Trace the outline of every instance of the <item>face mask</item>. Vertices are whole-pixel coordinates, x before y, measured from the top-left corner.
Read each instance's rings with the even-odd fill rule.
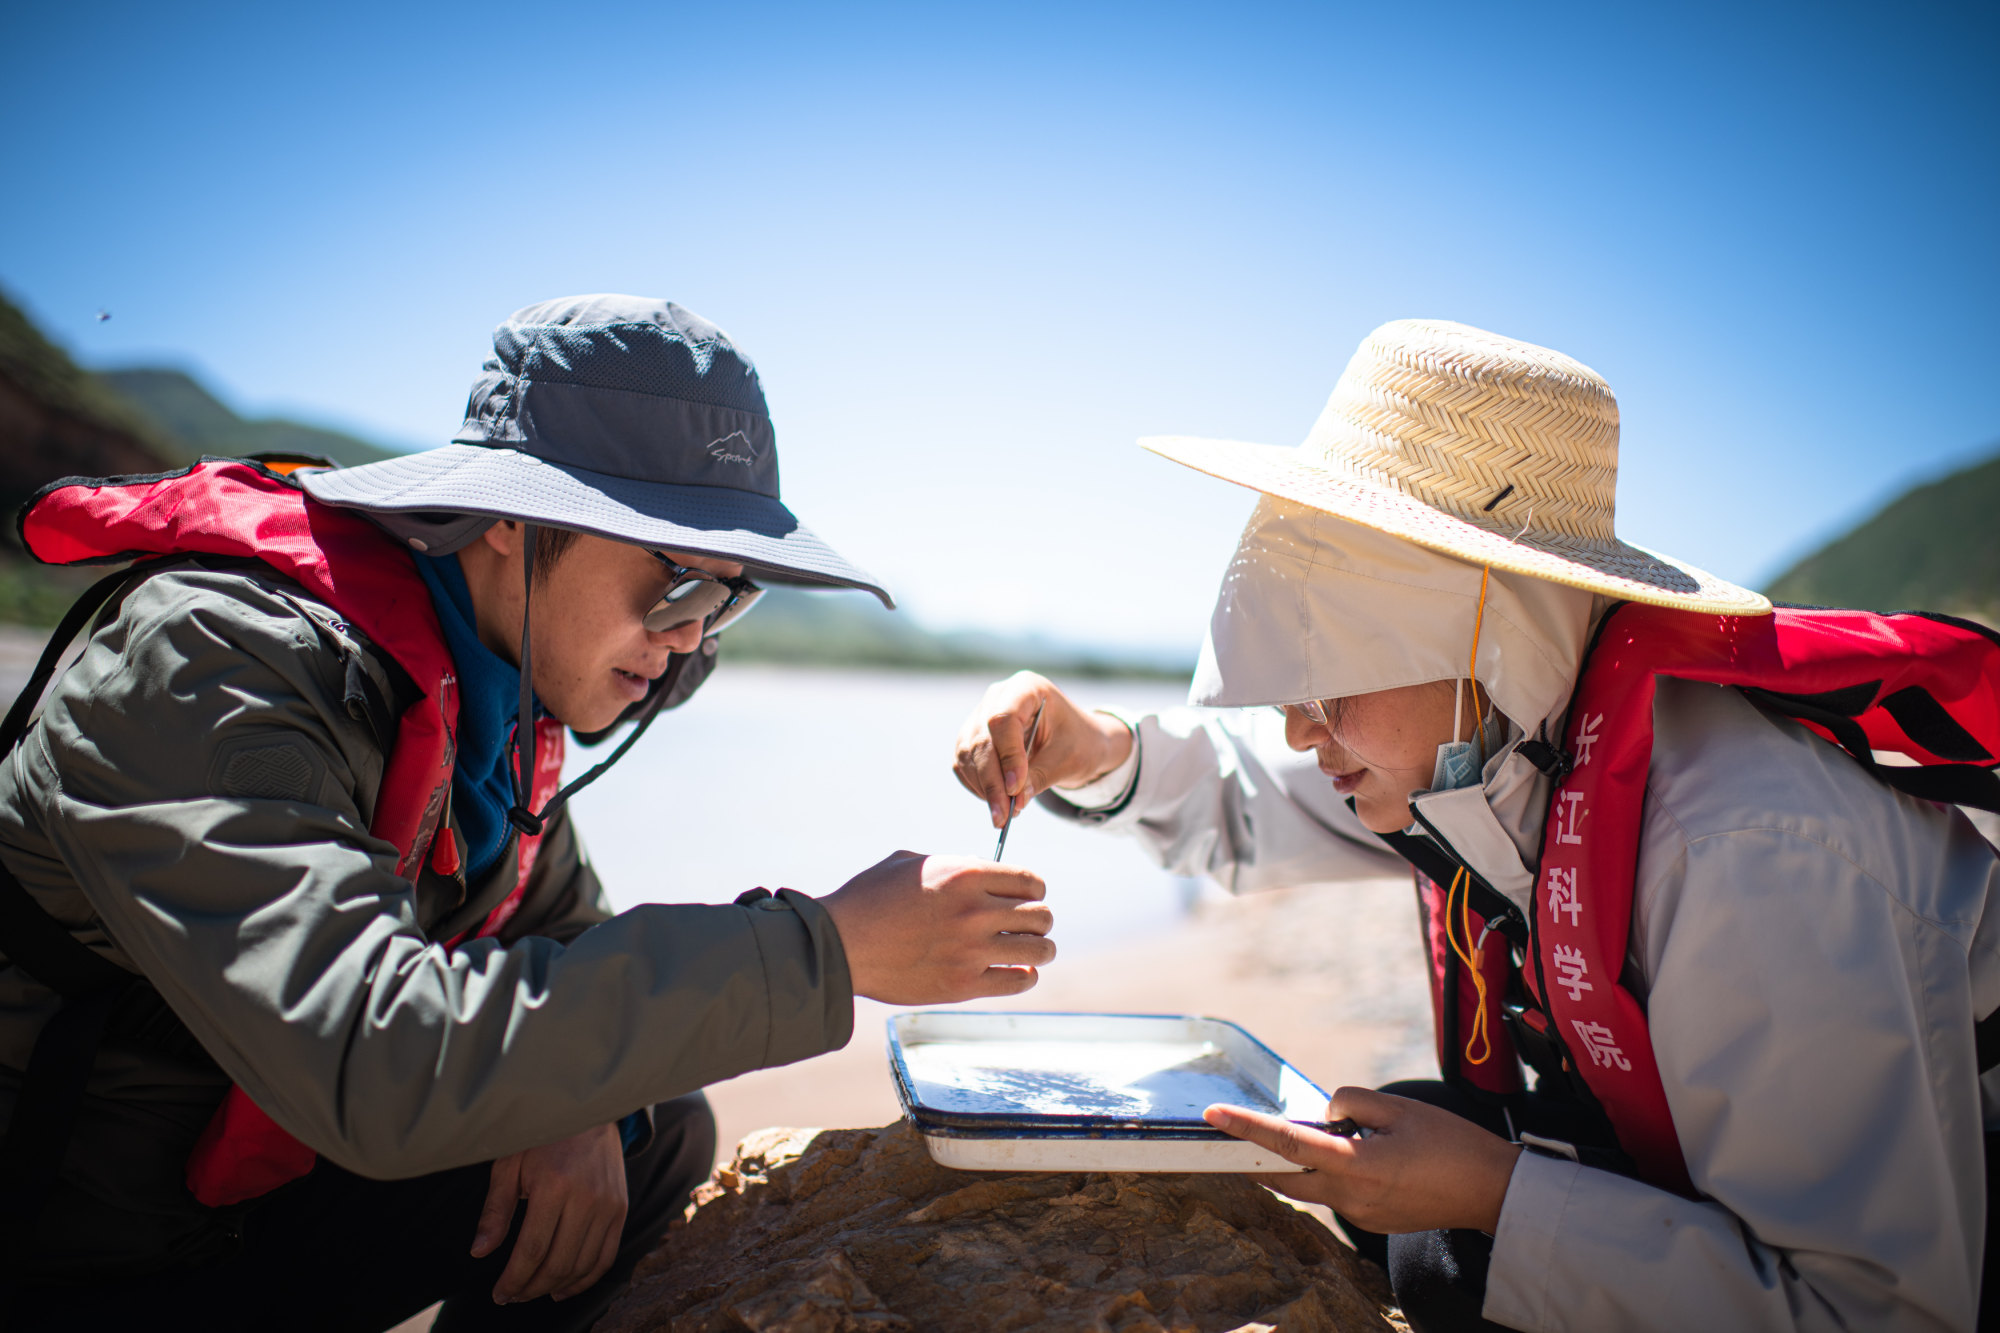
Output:
[[[1479,777],[1481,768],[1473,743],[1468,740],[1443,744],[1438,747],[1431,791],[1456,790],[1473,784]]]
[[[1460,789],[1474,784],[1480,777],[1482,762],[1475,740],[1454,741],[1438,745],[1431,791],[1444,791]],[[1463,680],[1455,683],[1454,734],[1455,737],[1462,721]]]

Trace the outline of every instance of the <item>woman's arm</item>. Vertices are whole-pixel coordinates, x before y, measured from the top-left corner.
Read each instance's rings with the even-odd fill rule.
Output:
[[[1273,709],[1211,710],[1184,708],[1149,714],[1081,707],[1043,677],[1025,671],[994,685],[960,729],[954,771],[962,785],[1002,815],[1010,793],[1019,807],[1039,794],[1043,807],[1061,816],[1134,837],[1149,858],[1177,875],[1208,875],[1235,892],[1400,873],[1406,865],[1361,825],[1308,753],[1295,753],[1285,745],[1283,718]],[[1081,809],[1064,795],[1115,769],[1136,753],[1134,780],[1096,809]],[[1040,712],[1032,763],[1020,762],[1022,741]],[[1018,779],[1001,790],[1008,773]]]

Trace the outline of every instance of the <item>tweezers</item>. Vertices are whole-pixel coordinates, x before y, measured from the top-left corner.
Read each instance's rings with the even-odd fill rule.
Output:
[[[1046,702],[1045,698],[1038,706],[1037,711],[1026,734],[1023,761],[1023,783],[1026,784],[1028,762],[1032,755],[1032,749]],[[994,859],[997,862],[1001,860],[1014,814],[1014,801],[1009,796],[1008,813],[998,837]]]

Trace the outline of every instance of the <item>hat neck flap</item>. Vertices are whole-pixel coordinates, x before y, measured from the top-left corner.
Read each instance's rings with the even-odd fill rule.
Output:
[[[1241,706],[1342,698],[1411,685],[1464,678],[1480,596],[1482,567],[1282,498],[1264,495],[1255,507],[1222,581],[1189,698],[1197,706]],[[1475,676],[1502,713],[1528,732],[1562,713],[1580,665],[1596,600],[1590,592],[1495,568],[1489,578]]]

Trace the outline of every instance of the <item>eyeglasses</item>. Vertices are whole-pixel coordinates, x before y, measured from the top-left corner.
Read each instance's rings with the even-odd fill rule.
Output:
[[[702,621],[704,635],[717,632],[745,614],[766,591],[746,577],[725,578],[703,570],[682,566],[656,550],[648,552],[670,571],[670,583],[662,596],[642,620],[647,631],[661,633],[693,621]]]
[[[1315,699],[1288,705],[1272,705],[1280,715],[1288,717],[1290,708],[1298,708],[1313,724],[1323,727],[1330,727],[1330,714],[1325,701]]]

